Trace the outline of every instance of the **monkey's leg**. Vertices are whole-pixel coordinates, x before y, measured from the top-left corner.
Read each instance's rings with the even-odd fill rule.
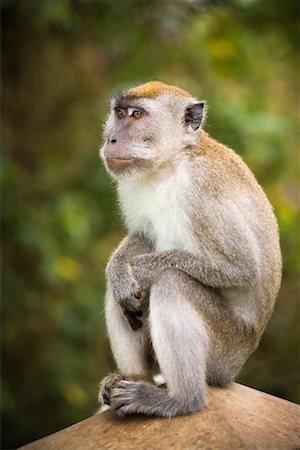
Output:
[[[143,317],[142,319],[144,324],[140,329],[133,330],[123,312],[119,302],[115,299],[109,284],[109,282],[107,288],[105,314],[108,334],[110,341],[113,354],[119,370],[124,376],[135,376],[146,377],[149,370],[146,357],[146,351],[149,340],[145,323],[147,319],[147,305],[144,306]]]
[[[144,325],[134,330],[130,324],[127,316],[125,316],[119,303],[115,298],[109,282],[107,286],[105,315],[108,333],[114,357],[121,374],[113,374],[109,375],[102,380],[100,384],[99,395],[99,403],[110,405],[111,403],[110,399],[112,389],[118,381],[126,379],[126,376],[141,379],[150,379],[149,370],[149,363],[146,357],[149,346],[149,339],[146,323],[148,312],[144,306]]]
[[[205,325],[200,316],[192,306],[193,301],[191,297],[196,294],[194,286],[201,286],[197,283],[191,283],[190,277],[176,270],[171,269],[163,272],[158,280],[153,284],[150,294],[150,311],[149,320],[152,342],[159,366],[167,382],[168,391],[147,383],[124,380],[117,381],[112,389],[110,398],[112,407],[120,415],[136,413],[166,417],[170,417],[202,410],[205,405],[206,375],[206,363],[209,343]]]

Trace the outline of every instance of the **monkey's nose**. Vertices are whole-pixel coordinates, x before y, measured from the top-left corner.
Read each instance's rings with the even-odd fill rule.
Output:
[[[113,144],[114,144],[118,141],[114,138],[113,139],[112,138],[110,142]]]

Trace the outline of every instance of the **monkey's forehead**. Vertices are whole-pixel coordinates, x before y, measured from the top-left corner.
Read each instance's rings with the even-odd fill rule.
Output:
[[[191,98],[192,96],[190,93],[176,86],[171,85],[158,81],[151,81],[140,85],[136,87],[131,88],[117,97],[120,98],[129,98],[133,99],[144,98],[154,98],[160,95],[167,94],[174,94],[181,97],[187,98]]]

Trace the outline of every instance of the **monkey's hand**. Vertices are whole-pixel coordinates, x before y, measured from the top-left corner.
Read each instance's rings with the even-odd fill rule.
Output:
[[[107,269],[107,274],[110,286],[114,296],[122,309],[125,316],[133,330],[137,330],[143,326],[142,318],[143,312],[143,305],[145,304],[148,297],[148,291],[142,288],[132,274],[130,265],[126,262],[122,262],[116,258],[114,258],[109,262]]]
[[[140,309],[146,297],[146,291],[140,285],[133,275],[131,269],[130,265],[128,263],[122,264],[118,264],[115,260],[109,263],[107,270],[107,274],[113,294],[120,304],[122,308],[127,310],[131,312],[135,312]]]
[[[151,248],[148,242],[144,240],[142,236],[136,235],[128,235],[123,240],[113,254],[110,259],[106,269],[106,273],[108,280],[109,286],[113,293],[114,297],[122,309],[131,327],[135,330],[141,328],[143,324],[141,317],[146,306],[149,293],[138,281],[134,276],[131,267],[130,261],[137,255],[147,253]]]
[[[135,331],[143,327],[143,323],[142,319],[144,306],[149,295],[149,293],[141,287],[132,275],[131,270],[128,270],[127,276],[124,276],[122,286],[118,285],[118,296],[117,298],[125,316],[131,328]]]

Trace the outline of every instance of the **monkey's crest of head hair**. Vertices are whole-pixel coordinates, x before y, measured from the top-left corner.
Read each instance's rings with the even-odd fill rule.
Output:
[[[175,94],[179,96],[187,98],[192,96],[190,93],[176,86],[166,84],[160,81],[154,80],[129,89],[125,94],[131,97],[135,97],[139,98],[143,97],[148,98],[153,98],[158,96],[162,94]]]

